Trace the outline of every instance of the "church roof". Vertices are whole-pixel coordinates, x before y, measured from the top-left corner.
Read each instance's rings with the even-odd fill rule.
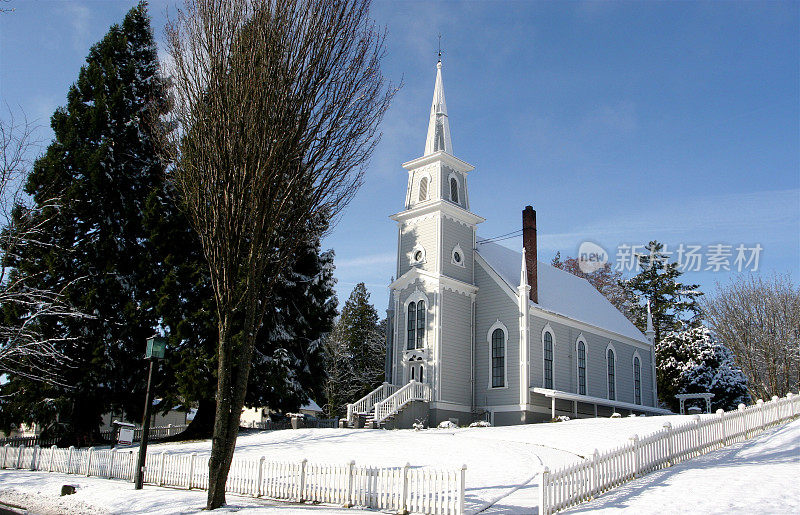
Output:
[[[640,330],[635,326],[595,288],[588,281],[538,260],[538,304],[530,301],[532,305],[569,318],[646,343],[647,340]],[[482,243],[478,242],[477,252],[508,285],[515,292],[519,281],[522,259],[521,253],[492,242]]]

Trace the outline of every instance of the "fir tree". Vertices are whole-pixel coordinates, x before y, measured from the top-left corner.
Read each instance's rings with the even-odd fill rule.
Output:
[[[714,337],[707,327],[701,325],[684,331],[669,333],[655,345],[659,359],[658,366],[664,376],[675,378],[673,382],[664,385],[665,391],[659,390],[671,409],[676,412],[679,408],[679,402],[675,398],[675,394],[709,392],[714,394],[711,404],[713,410],[720,409],[728,410],[735,409],[738,404],[748,401],[747,381],[740,368],[736,365],[731,351]]]
[[[130,10],[121,25],[113,25],[103,40],[92,47],[76,83],[70,88],[66,107],[57,110],[50,122],[56,136],[43,156],[36,161],[25,187],[46,226],[45,244],[21,256],[16,270],[45,289],[71,283],[66,300],[93,318],[61,320],[41,329],[45,334],[66,339],[62,352],[72,360],[58,369],[62,383],[70,387],[57,389],[27,383],[24,378],[14,377],[3,388],[4,393],[19,392],[48,399],[61,415],[59,421],[84,440],[95,437],[101,414],[113,408],[130,413],[142,412],[144,365],[141,359],[145,340],[159,327],[157,313],[147,307],[147,297],[157,288],[152,260],[143,223],[143,209],[146,198],[163,190],[163,168],[155,153],[149,123],[156,121],[167,111],[163,81],[159,76],[157,55],[145,1]],[[27,419],[24,404],[19,404],[21,420]],[[28,216],[24,209],[17,211],[16,216]],[[56,197],[58,206],[48,205]]]
[[[667,333],[695,327],[700,323],[701,313],[699,298],[703,294],[698,290],[699,284],[684,284],[679,281],[682,274],[676,262],[669,262],[663,251],[663,244],[652,240],[646,247],[647,253],[638,256],[639,273],[623,283],[629,294],[636,302],[640,309],[634,309],[634,322],[640,330],[645,331],[647,323],[646,301],[650,301],[656,340],[658,341]]]
[[[647,252],[638,257],[639,273],[624,283],[629,296],[634,301],[632,311],[635,325],[644,333],[647,326],[647,315],[646,302],[650,302],[656,341],[657,381],[659,396],[662,402],[672,405],[680,380],[675,369],[663,366],[658,344],[668,333],[684,331],[699,326],[701,314],[699,298],[702,294],[696,284],[684,284],[679,280],[682,273],[677,267],[677,263],[668,261],[663,251],[663,244],[652,240],[646,247]]]
[[[342,416],[345,403],[355,401],[382,383],[384,379],[385,357],[385,339],[384,332],[381,328],[377,311],[369,302],[369,294],[364,283],[358,283],[343,306],[340,317],[326,343],[326,365],[327,379],[325,387],[326,395],[326,410],[329,416]]]

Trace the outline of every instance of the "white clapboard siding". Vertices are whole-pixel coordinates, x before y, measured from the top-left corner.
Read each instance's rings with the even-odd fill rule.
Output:
[[[637,477],[701,455],[713,450],[753,437],[768,428],[796,418],[800,415],[800,396],[789,393],[783,398],[774,397],[768,402],[759,401],[748,407],[740,404],[737,410],[726,412],[718,410],[715,416],[702,418],[698,414],[689,422],[674,426],[665,422],[663,429],[643,437],[633,436],[627,444],[601,453],[596,450],[591,458],[553,471],[546,467],[542,470],[540,485],[539,514],[546,515],[590,499]]]
[[[458,469],[432,469],[428,468],[356,466],[355,462],[341,464],[315,463],[304,460],[298,462],[269,461],[262,457],[258,459],[236,459],[232,461],[226,484],[226,492],[285,500],[318,502],[401,512],[405,511],[428,514],[459,515],[463,513],[464,497],[465,467]],[[92,476],[133,481],[139,452],[128,448],[124,449],[66,448],[13,447],[9,444],[0,448],[0,464],[2,468],[35,470]],[[208,456],[200,456],[195,453],[164,452],[147,454],[144,482],[155,485],[196,489],[208,489]]]

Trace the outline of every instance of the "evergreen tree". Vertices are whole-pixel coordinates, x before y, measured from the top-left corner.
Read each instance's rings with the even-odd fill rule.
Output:
[[[674,382],[664,385],[665,391],[659,390],[671,409],[676,412],[680,407],[675,394],[709,392],[714,394],[711,404],[713,411],[720,408],[726,410],[735,409],[739,403],[747,402],[749,396],[747,392],[747,381],[740,368],[736,365],[731,351],[714,337],[707,327],[701,325],[684,331],[669,333],[656,344],[656,351],[659,357],[659,369],[664,376],[675,378]]]
[[[702,293],[698,291],[699,286],[695,284],[684,284],[678,280],[682,274],[676,262],[669,262],[663,251],[663,244],[652,240],[646,247],[647,253],[638,256],[639,273],[624,283],[629,296],[633,301],[634,324],[644,333],[647,326],[647,315],[646,302],[650,302],[655,334],[657,367],[657,383],[660,400],[668,405],[672,404],[681,380],[675,368],[663,366],[670,360],[668,356],[661,357],[658,344],[669,333],[685,331],[699,326],[701,314],[699,299]]]
[[[63,339],[68,363],[56,364],[64,388],[31,384],[23,377],[12,377],[2,392],[47,399],[68,429],[87,441],[95,436],[101,414],[112,409],[141,414],[145,371],[142,355],[145,341],[159,326],[157,313],[148,307],[147,297],[157,288],[158,264],[153,262],[143,222],[143,209],[146,199],[163,191],[163,168],[154,151],[154,139],[148,124],[158,120],[168,109],[145,1],[130,10],[121,25],[113,25],[103,40],[93,46],[75,84],[70,88],[66,108],[59,108],[50,120],[56,138],[36,162],[25,186],[37,210],[18,209],[15,216],[42,216],[45,244],[29,251],[16,264],[16,271],[46,289],[68,284],[67,301],[93,318],[58,320],[41,329],[45,335]],[[21,421],[33,416],[34,407],[16,403]]]
[[[358,283],[343,306],[340,317],[325,344],[326,367],[327,377],[325,388],[326,396],[326,410],[329,416],[343,416],[345,405],[358,399],[381,384],[384,379],[385,351],[385,339],[384,332],[381,328],[377,311],[369,302],[369,294],[364,283]]]
[[[669,262],[663,251],[663,244],[652,240],[646,247],[647,252],[638,257],[639,273],[624,283],[628,293],[638,306],[634,311],[634,322],[644,333],[647,323],[646,301],[650,301],[656,341],[660,341],[663,336],[670,332],[699,326],[702,311],[698,299],[703,294],[698,291],[699,285],[693,284],[684,284],[678,280],[682,274],[676,262]]]

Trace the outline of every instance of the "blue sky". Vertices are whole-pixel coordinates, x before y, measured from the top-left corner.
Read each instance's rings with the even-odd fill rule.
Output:
[[[383,139],[370,164],[364,185],[324,244],[336,251],[339,299],[343,301],[357,282],[366,282],[380,311],[385,309],[388,283],[394,271],[397,232],[387,216],[402,209],[407,177],[401,163],[422,155],[435,73],[437,34],[442,33],[444,80],[455,155],[477,167],[469,178],[471,210],[487,219],[478,230],[486,238],[521,228],[521,210],[530,203],[537,210],[540,260],[549,260],[559,249],[563,256],[576,254],[581,241],[596,241],[614,257],[620,244],[642,244],[655,238],[672,248],[683,245],[762,245],[759,273],[790,272],[797,283],[800,264],[800,2],[375,2],[371,16],[388,31],[384,75],[403,85],[383,123]],[[132,1],[57,1],[11,0],[12,13],[0,14],[0,100],[43,124],[39,134],[45,144],[51,137],[48,118],[64,100],[90,47],[136,2]],[[728,282],[730,272],[688,272],[685,277],[710,293],[716,281]],[[157,39],[161,38],[166,8],[175,2],[153,0],[150,7]],[[503,241],[510,248],[521,248],[521,238]]]

